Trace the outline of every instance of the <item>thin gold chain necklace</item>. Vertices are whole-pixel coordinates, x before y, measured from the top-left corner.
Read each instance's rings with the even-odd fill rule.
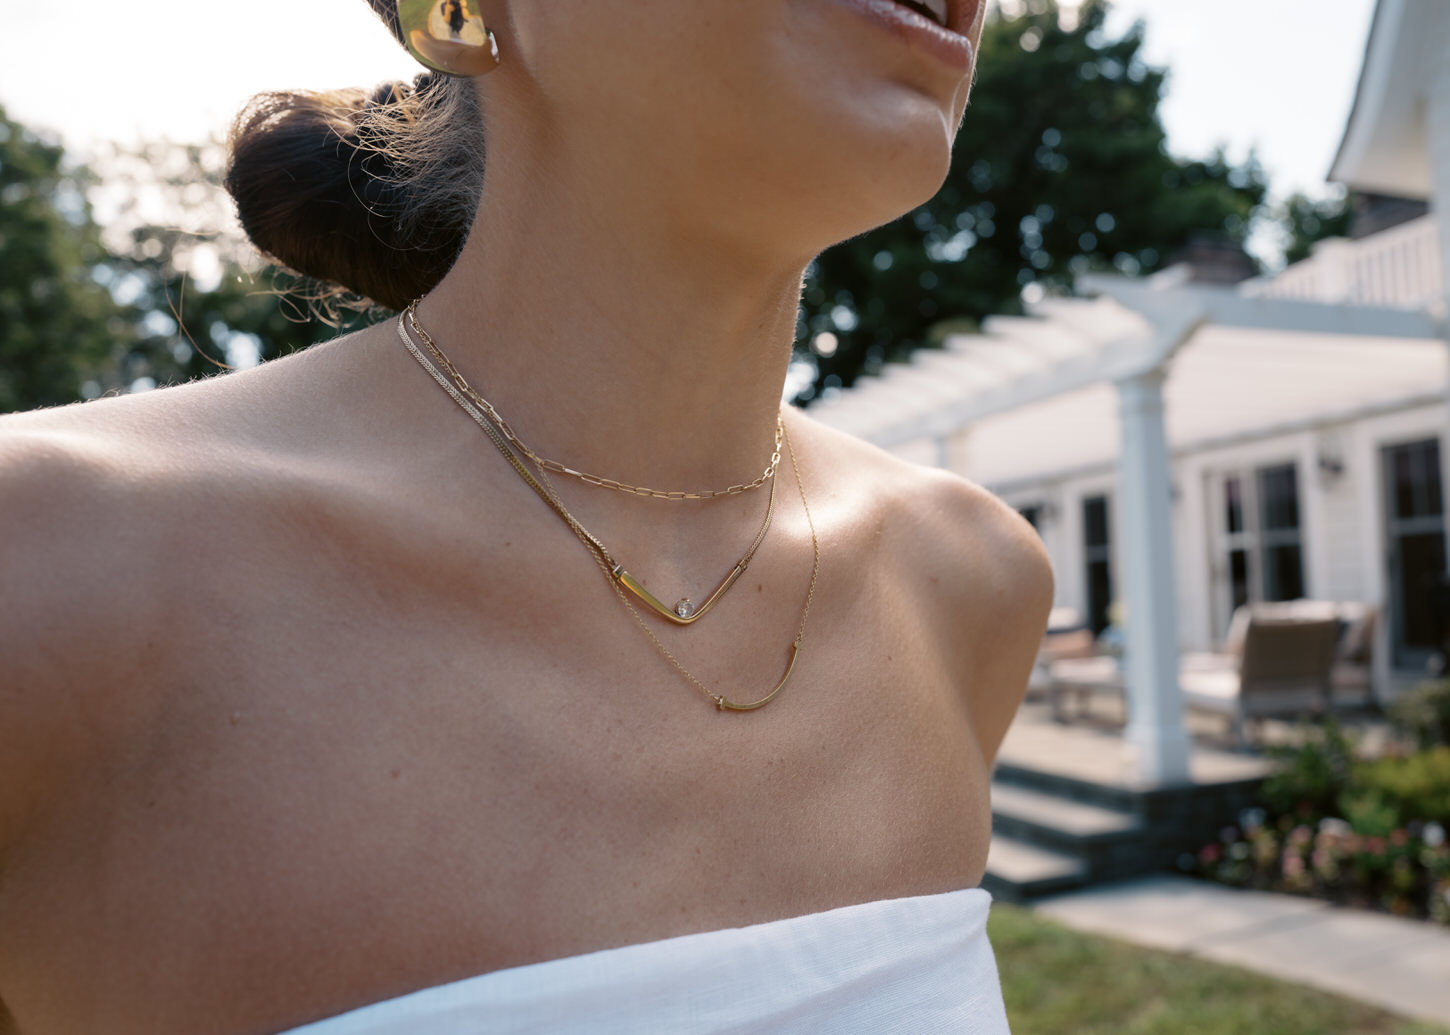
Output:
[[[590,553],[607,578],[616,595],[654,646],[688,682],[715,703],[717,710],[752,711],[763,707],[776,697],[791,678],[804,637],[819,572],[820,558],[819,542],[804,490],[795,454],[782,420],[778,420],[785,450],[788,455],[810,533],[812,546],[812,567],[808,589],[794,640],[791,644],[785,672],[769,693],[749,703],[737,703],[711,689],[689,671],[644,622],[643,617],[627,596],[613,570],[616,566],[602,543],[585,529],[566,509],[549,484],[545,470],[540,470],[542,481],[529,472],[502,433],[486,415],[419,350],[407,333],[404,318],[400,316],[397,328],[400,339],[408,351],[432,378],[479,426],[522,479],[566,524]],[[442,355],[435,345],[429,341],[430,351]]]
[[[549,491],[566,522],[607,565],[612,580],[634,595],[656,615],[676,625],[691,625],[711,610],[747,569],[770,527],[775,509],[777,483],[771,466],[770,476],[771,486],[765,517],[750,547],[698,606],[688,597],[683,597],[671,607],[660,600],[616,560],[598,537],[591,533],[575,518],[562,508],[562,501],[550,483]],[[430,356],[449,376],[455,388],[481,410],[495,428],[517,447],[516,439],[510,438],[505,420],[472,387],[417,320],[412,304],[404,312]],[[547,485],[548,462],[520,447],[518,451],[533,461]],[[414,347],[404,331],[400,318],[399,333],[410,347]],[[783,422],[777,414],[777,435],[783,433]]]
[[[781,458],[783,423],[778,414],[773,451],[770,461],[761,476],[749,483],[732,485],[724,489],[695,492],[653,489],[579,471],[547,458],[542,457],[521,441],[508,423],[489,402],[473,389],[436,345],[417,319],[415,299],[403,312],[416,335],[435,353],[440,364],[459,389],[484,412],[516,449],[543,471],[570,476],[591,485],[642,497],[676,501],[712,499],[752,491],[774,477]]]

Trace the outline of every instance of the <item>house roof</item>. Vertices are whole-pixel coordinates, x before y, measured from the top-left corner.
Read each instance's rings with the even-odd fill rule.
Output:
[[[1425,96],[1433,76],[1443,73],[1444,54],[1450,49],[1450,5],[1441,0],[1377,0],[1351,113],[1327,178],[1359,190],[1428,200],[1432,192],[1432,176],[1425,118]]]

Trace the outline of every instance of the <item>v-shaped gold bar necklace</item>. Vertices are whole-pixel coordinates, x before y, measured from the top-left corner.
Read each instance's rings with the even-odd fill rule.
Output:
[[[777,479],[772,476],[767,511],[759,532],[748,550],[703,602],[696,607],[689,598],[683,598],[671,608],[657,598],[638,580],[611,558],[610,574],[615,581],[633,594],[653,612],[677,625],[690,625],[703,616],[734,584],[745,571],[762,542],[771,524],[776,498]]]
[[[777,433],[790,460],[812,542],[812,567],[807,593],[784,673],[767,695],[747,703],[737,703],[707,687],[692,674],[651,630],[625,592],[632,593],[656,613],[678,625],[688,625],[703,615],[742,575],[770,527],[776,499],[775,459],[762,480],[771,480],[770,500],[764,522],[749,550],[698,608],[685,598],[671,610],[617,563],[602,543],[570,514],[552,487],[545,467],[540,464],[537,478],[529,471],[494,422],[494,410],[472,389],[415,318],[416,300],[400,315],[397,328],[402,343],[436,383],[473,419],[526,484],[561,518],[592,555],[622,603],[655,647],[687,681],[713,702],[718,710],[754,711],[774,700],[791,678],[800,650],[819,572],[820,548],[796,459],[783,423],[778,416]],[[440,371],[409,338],[405,323],[410,322],[430,354],[449,374]]]

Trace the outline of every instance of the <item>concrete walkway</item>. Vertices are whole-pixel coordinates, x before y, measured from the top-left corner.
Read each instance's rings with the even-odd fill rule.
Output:
[[[1278,894],[1233,889],[1182,876],[1162,875],[1085,889],[1034,902],[1033,911],[1072,928],[1233,965],[1361,1000],[1404,1016],[1450,1025],[1450,928]]]

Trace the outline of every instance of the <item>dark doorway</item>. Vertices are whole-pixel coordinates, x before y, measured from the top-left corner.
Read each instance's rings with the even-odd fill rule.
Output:
[[[1110,624],[1109,611],[1112,601],[1111,549],[1108,501],[1106,495],[1083,498],[1083,531],[1088,625],[1095,637]]]
[[[1441,644],[1445,633],[1446,592],[1444,576],[1446,571],[1445,529],[1439,443],[1436,438],[1384,448],[1382,458],[1385,486],[1393,663],[1401,667],[1422,666]]]
[[[1294,463],[1261,468],[1257,471],[1261,521],[1261,537],[1263,584],[1262,599],[1269,601],[1285,601],[1299,599],[1305,595],[1302,556],[1297,471]]]

